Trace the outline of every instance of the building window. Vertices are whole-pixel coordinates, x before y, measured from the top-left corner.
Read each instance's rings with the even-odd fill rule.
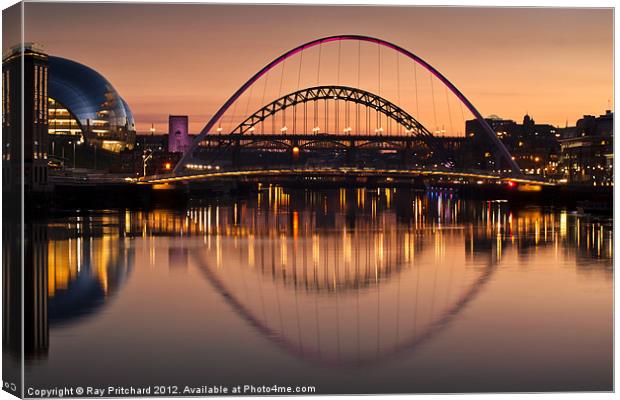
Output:
[[[34,91],[33,106],[34,122],[38,124],[38,111],[39,83],[38,74],[39,66],[35,64],[34,69]]]
[[[10,71],[8,70],[3,73],[3,80],[2,87],[3,85],[2,107],[2,111],[3,125],[9,126],[10,122],[9,123],[10,117],[9,119],[10,107],[10,80],[9,82],[10,75]]]
[[[48,133],[52,135],[65,135],[82,136],[82,130],[78,122],[64,106],[51,98],[47,98],[48,129]]]

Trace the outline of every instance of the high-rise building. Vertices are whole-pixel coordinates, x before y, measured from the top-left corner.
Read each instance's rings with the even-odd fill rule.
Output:
[[[169,130],[168,151],[172,153],[185,153],[189,148],[191,144],[191,140],[188,131],[188,116],[177,116],[169,115]]]
[[[41,49],[30,42],[23,45],[15,46],[8,51],[3,58],[2,91],[2,103],[3,149],[2,153],[3,165],[3,190],[12,190],[14,185],[19,185],[22,175],[25,192],[43,190],[47,187],[48,175],[47,165],[48,151],[48,104],[47,99],[48,57]],[[20,173],[23,161],[23,175]],[[22,66],[24,75],[22,81]]]

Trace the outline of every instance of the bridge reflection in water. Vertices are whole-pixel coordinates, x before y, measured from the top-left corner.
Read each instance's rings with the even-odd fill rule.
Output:
[[[256,195],[224,201],[203,201],[183,210],[112,211],[57,218],[31,228],[30,246],[38,248],[34,270],[31,296],[39,311],[28,336],[30,357],[47,358],[49,330],[82,323],[86,316],[96,317],[113,297],[120,297],[138,259],[155,267],[184,268],[205,280],[200,290],[216,292],[233,314],[282,353],[307,363],[335,367],[362,367],[416,354],[416,349],[430,343],[462,317],[465,311],[492,286],[505,258],[527,260],[541,251],[569,261],[580,271],[612,278],[612,224],[585,216],[535,209],[513,209],[508,203],[495,201],[477,202],[462,200],[452,193],[414,192],[398,189],[347,189],[321,192],[265,187]],[[168,258],[154,256],[164,246]],[[139,247],[150,254],[137,256]]]
[[[567,214],[544,214],[539,211],[524,211],[515,217],[502,202],[487,202],[477,206],[467,205],[449,194],[414,195],[397,193],[395,189],[365,190],[340,190],[337,197],[314,192],[286,193],[280,188],[270,188],[258,196],[255,205],[237,204],[225,208],[213,207],[192,208],[188,212],[185,227],[188,234],[203,234],[205,246],[192,254],[210,282],[239,314],[263,335],[290,353],[302,358],[332,365],[362,365],[404,354],[432,337],[459,315],[492,277],[505,246],[524,250],[530,247],[553,245],[568,238]],[[610,258],[612,250],[610,236],[603,227],[587,224],[586,251],[597,257]],[[582,233],[579,221],[574,236],[579,248]]]

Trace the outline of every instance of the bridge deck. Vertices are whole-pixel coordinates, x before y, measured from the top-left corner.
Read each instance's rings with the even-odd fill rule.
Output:
[[[211,180],[231,178],[257,177],[312,176],[324,177],[345,176],[372,177],[411,178],[420,177],[445,177],[457,179],[461,178],[472,180],[511,181],[526,184],[552,186],[556,184],[535,179],[515,178],[490,174],[486,173],[412,169],[384,169],[380,168],[336,167],[283,167],[281,168],[259,169],[249,169],[225,171],[202,172],[194,174],[182,175],[161,175],[148,177],[137,183],[148,184],[175,183],[203,180]]]
[[[411,142],[422,142],[423,140],[418,136],[411,134],[405,134],[404,131],[402,135],[395,134],[389,135],[376,133],[374,134],[344,134],[322,133],[211,133],[205,136],[203,140],[208,141],[219,141],[242,140],[256,141],[257,140],[292,140],[315,141],[340,141],[344,142],[353,141],[388,141]],[[464,137],[441,137],[442,140],[455,142],[456,143],[464,141]]]

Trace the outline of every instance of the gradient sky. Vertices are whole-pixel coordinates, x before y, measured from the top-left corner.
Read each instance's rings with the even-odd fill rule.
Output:
[[[190,116],[190,131],[197,132],[217,109],[245,80],[278,55],[300,44],[319,37],[337,34],[361,34],[379,37],[411,50],[434,66],[456,85],[485,116],[492,114],[520,121],[527,111],[538,122],[564,126],[567,120],[571,125],[584,114],[601,114],[609,106],[613,107],[613,11],[609,9],[494,8],[338,6],[253,6],[166,4],[122,4],[26,3],[25,16],[26,40],[42,44],[48,53],[76,60],[97,70],[107,78],[131,106],[140,132],[148,131],[153,122],[159,132],[166,132],[168,114],[186,114]]]

